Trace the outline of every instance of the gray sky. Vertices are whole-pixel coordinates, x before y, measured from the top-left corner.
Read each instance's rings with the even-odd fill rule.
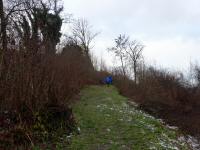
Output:
[[[141,42],[145,45],[144,56],[149,63],[155,63],[163,67],[179,69],[188,68],[190,61],[200,61],[200,0],[64,0],[65,12],[73,14],[75,18],[84,18],[88,20],[91,25],[93,25],[95,31],[99,31],[102,33],[96,38],[93,50],[96,55],[105,57],[108,64],[112,65],[113,61],[110,59],[112,54],[107,53],[106,48],[112,46],[115,38],[120,34],[128,34],[133,40],[135,39]]]

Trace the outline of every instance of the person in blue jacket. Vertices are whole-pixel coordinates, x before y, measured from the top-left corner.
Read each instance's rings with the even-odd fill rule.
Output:
[[[112,84],[113,81],[112,76],[109,76],[105,78],[105,82],[108,86]]]

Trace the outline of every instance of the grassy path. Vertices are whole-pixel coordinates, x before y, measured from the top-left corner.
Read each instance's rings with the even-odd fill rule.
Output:
[[[117,91],[114,87],[98,86],[91,86],[84,89],[81,93],[81,100],[73,108],[75,116],[78,121],[80,132],[81,133],[77,135],[73,135],[70,137],[71,145],[67,148],[74,150],[137,150],[156,149],[160,150],[173,149],[179,149],[183,150],[188,148],[186,145],[177,140],[177,131],[169,129],[162,125],[159,121],[152,117],[146,114],[127,104],[127,99],[124,97],[119,95]]]

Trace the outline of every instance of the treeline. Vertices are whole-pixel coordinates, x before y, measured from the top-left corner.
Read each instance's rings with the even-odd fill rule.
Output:
[[[71,110],[70,105],[83,86],[96,83],[96,73],[91,61],[89,52],[90,48],[90,44],[97,34],[90,31],[89,23],[85,20],[81,19],[73,21],[73,28],[71,36],[68,36],[62,45],[62,48],[58,49],[57,46],[60,42],[62,34],[60,30],[64,21],[69,23],[69,20],[63,20],[62,15],[63,7],[60,1],[56,0],[5,0],[0,0],[0,31],[1,29],[0,38],[0,149],[16,149],[14,148],[28,149],[38,143],[42,143],[53,138],[52,144],[64,133],[68,134],[72,131],[76,130],[76,121]]]

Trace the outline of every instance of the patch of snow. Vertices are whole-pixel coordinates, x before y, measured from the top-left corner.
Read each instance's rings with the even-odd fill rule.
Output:
[[[171,126],[167,124],[166,127],[173,130],[178,130],[178,127],[174,126]]]
[[[174,145],[175,144],[169,143],[165,140],[169,140],[167,139],[159,139],[159,145],[163,147],[165,149],[179,150],[179,148]],[[163,142],[163,140],[164,140],[164,141]]]
[[[126,148],[126,145],[122,145],[122,148]]]
[[[184,136],[179,136],[178,139],[179,142],[186,143],[190,146],[192,150],[200,150],[200,141],[199,141],[194,137],[190,135],[184,135],[186,136],[182,135]],[[178,127],[175,126],[171,126],[167,124],[161,119],[157,119],[157,120],[167,127],[169,129],[174,130],[178,130]]]
[[[157,119],[160,123],[165,124],[167,124],[161,119]]]
[[[105,129],[109,132],[112,130],[108,128],[109,129]]]
[[[81,130],[79,126],[77,129],[80,134],[80,132]]]
[[[155,131],[155,127],[153,125],[149,124],[148,125],[147,123],[146,128],[152,131]]]
[[[183,142],[187,141],[186,140],[184,136],[180,136],[179,138],[178,136],[178,141]]]
[[[110,142],[110,144],[113,144],[114,143],[111,139]]]
[[[122,102],[122,107],[128,107],[128,105],[124,102],[123,104]]]
[[[73,135],[69,135],[68,137],[67,135],[67,138],[71,138],[72,136]]]
[[[112,116],[109,114],[104,115],[107,117],[108,117]]]
[[[145,119],[145,116],[147,118],[154,119],[156,118],[140,110],[139,113],[142,114],[142,115]]]
[[[148,148],[150,149],[148,150],[154,150],[158,149],[154,146],[152,146]]]
[[[130,122],[132,121],[132,117],[129,117],[127,121]]]
[[[182,142],[187,142],[185,143],[189,144],[190,147],[194,150],[200,150],[200,141],[198,141],[195,137],[188,135],[186,136],[181,136],[177,139]]]
[[[111,106],[110,110],[114,110]]]
[[[134,114],[134,113],[131,109],[129,112],[130,114]]]
[[[132,101],[128,101],[129,104],[133,106],[138,107],[138,104]]]

